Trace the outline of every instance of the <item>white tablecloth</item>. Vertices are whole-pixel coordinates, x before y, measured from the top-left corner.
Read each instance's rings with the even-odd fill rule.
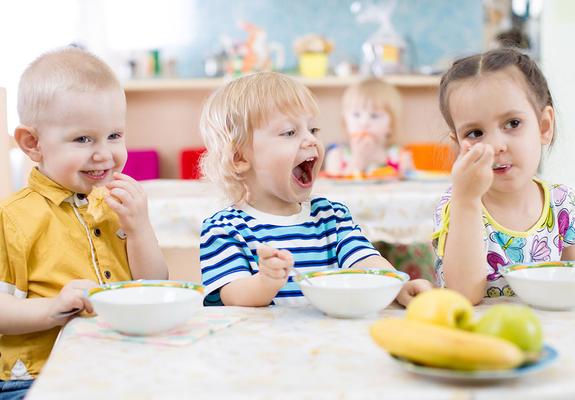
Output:
[[[395,182],[375,183],[339,182],[319,180],[314,187],[314,195],[325,197],[333,201],[341,202],[348,206],[355,221],[359,224],[370,241],[385,241],[391,243],[407,244],[417,242],[429,242],[433,228],[432,215],[441,195],[449,187],[449,182]],[[161,246],[167,248],[199,247],[200,234],[202,221],[227,205],[214,187],[207,182],[178,180],[157,180],[141,182],[148,195],[150,218]]]
[[[238,399],[419,399],[473,399],[477,400],[526,399],[575,399],[575,349],[572,338],[575,327],[575,312],[536,311],[543,323],[545,342],[559,352],[559,360],[547,369],[526,377],[501,382],[457,383],[425,378],[406,372],[371,339],[368,330],[373,321],[382,316],[402,316],[405,312],[397,306],[391,306],[376,316],[355,320],[331,319],[310,306],[298,308],[278,307],[255,308],[225,307],[209,307],[209,312],[245,319],[191,344],[179,347],[138,343],[73,335],[87,320],[76,318],[67,327],[38,380],[32,388],[29,399]],[[488,305],[480,305],[475,311],[483,312]],[[516,298],[496,301],[516,302]]]

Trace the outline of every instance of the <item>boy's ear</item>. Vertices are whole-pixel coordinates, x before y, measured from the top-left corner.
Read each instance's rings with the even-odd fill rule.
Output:
[[[251,164],[250,163],[241,152],[236,152],[234,155],[233,159],[233,163],[234,167],[236,173],[241,174],[245,173],[246,172],[251,168]]]
[[[540,129],[541,143],[545,145],[550,144],[553,138],[554,134],[554,129],[555,125],[554,123],[555,119],[555,115],[554,110],[551,106],[546,106],[543,110],[541,114],[540,121]]]
[[[15,129],[14,138],[16,142],[20,148],[32,161],[39,162],[42,160],[38,138],[37,131],[33,128],[21,125]]]

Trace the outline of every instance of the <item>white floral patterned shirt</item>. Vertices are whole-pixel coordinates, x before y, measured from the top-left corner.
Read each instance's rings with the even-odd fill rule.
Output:
[[[550,184],[534,177],[535,182],[540,185],[544,193],[544,205],[540,218],[529,230],[521,232],[508,229],[497,223],[485,208],[483,208],[484,240],[487,255],[485,267],[487,286],[485,297],[513,296],[513,292],[499,271],[502,267],[510,264],[546,261],[559,261],[564,247],[575,244],[575,193],[573,189],[567,186],[559,184]],[[438,283],[441,287],[445,286],[442,266],[445,242],[449,227],[450,211],[451,188],[442,197],[435,212],[434,221],[433,246],[436,252],[436,260],[435,267]]]

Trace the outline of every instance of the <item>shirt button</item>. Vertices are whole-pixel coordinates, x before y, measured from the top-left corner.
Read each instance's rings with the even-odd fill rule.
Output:
[[[95,236],[98,237],[101,235],[101,230],[99,228],[95,228],[94,231]]]
[[[104,273],[104,275],[106,279],[110,279],[111,277],[111,272],[107,270]]]

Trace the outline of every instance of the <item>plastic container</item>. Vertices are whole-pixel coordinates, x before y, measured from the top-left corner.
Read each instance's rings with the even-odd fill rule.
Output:
[[[450,172],[456,157],[454,150],[449,145],[437,143],[414,143],[405,146],[405,149],[411,153],[413,164],[416,170],[431,171],[439,171]]]
[[[182,179],[192,179],[194,180],[199,179],[202,177],[200,165],[200,160],[203,154],[207,150],[203,147],[199,148],[193,148],[183,149],[181,153],[180,160],[180,175]]]
[[[153,149],[144,149],[140,150],[128,149],[128,158],[125,166],[123,170],[123,173],[139,181],[144,180],[159,179],[159,156],[157,151]]]
[[[304,77],[315,78],[320,78],[326,76],[328,68],[328,54],[324,53],[302,53],[299,57],[299,67],[300,75]]]

